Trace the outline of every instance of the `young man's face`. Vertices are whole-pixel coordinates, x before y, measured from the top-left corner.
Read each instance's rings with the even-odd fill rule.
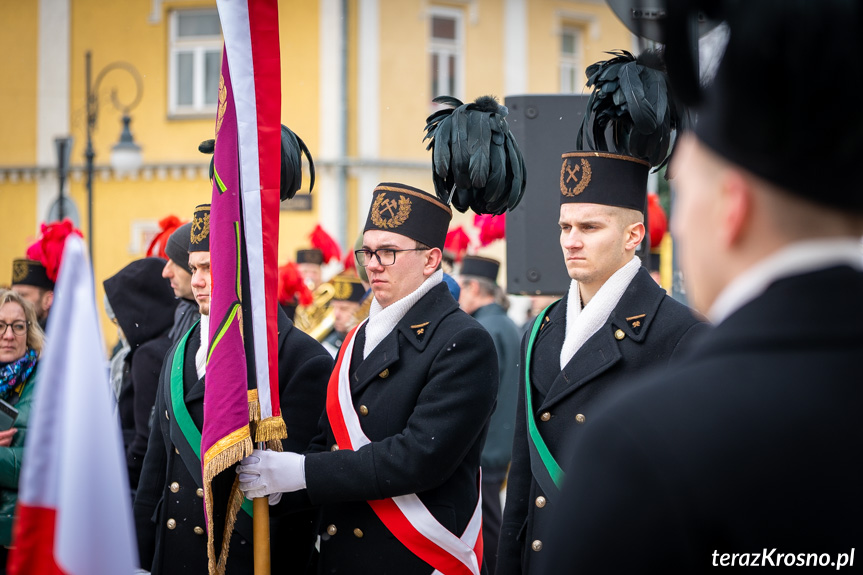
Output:
[[[435,270],[440,259],[440,250],[432,249],[422,251],[404,251],[396,253],[395,264],[387,266],[381,265],[374,256],[366,268],[372,291],[379,304],[384,308],[415,291]],[[402,235],[382,230],[367,230],[363,236],[363,248],[374,251],[379,249],[412,250],[416,249],[416,241]],[[437,258],[431,257],[436,250]]]
[[[53,291],[29,285],[21,284],[14,284],[12,289],[25,299],[32,303],[38,319],[43,320],[48,314],[53,301]]]
[[[189,270],[184,269],[170,258],[162,269],[162,277],[168,279],[176,297],[190,300],[194,298],[191,287],[191,274]]]
[[[596,204],[578,203],[566,203],[561,205],[559,222],[560,230],[560,242],[569,276],[584,286],[598,289],[612,275],[631,259],[638,242],[634,241],[631,231],[633,227],[642,224],[630,223],[627,219],[631,210]]]
[[[200,312],[203,315],[209,315],[210,308],[211,292],[210,252],[198,251],[189,253],[189,264],[191,272],[191,289]]]

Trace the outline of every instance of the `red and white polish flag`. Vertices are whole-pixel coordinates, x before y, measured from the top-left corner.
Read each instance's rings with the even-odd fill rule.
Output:
[[[44,350],[38,368],[34,402],[26,439],[24,460],[19,482],[18,508],[8,572],[13,575],[113,575],[134,573],[138,563],[127,474],[120,433],[113,411],[102,338],[97,316],[92,275],[83,240],[70,235],[66,243]]]

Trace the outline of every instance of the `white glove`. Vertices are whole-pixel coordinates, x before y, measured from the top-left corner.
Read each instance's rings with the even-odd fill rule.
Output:
[[[278,452],[255,449],[252,454],[243,459],[236,469],[239,476],[239,487],[249,499],[266,496],[270,494],[298,491],[306,487],[304,464],[304,455],[291,452]],[[277,503],[270,499],[270,505]]]

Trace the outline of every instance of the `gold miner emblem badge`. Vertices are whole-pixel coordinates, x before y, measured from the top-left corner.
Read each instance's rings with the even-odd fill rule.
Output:
[[[27,262],[21,261],[14,261],[13,264],[13,275],[12,282],[13,284],[18,283],[26,278],[28,271],[28,266]]]
[[[590,165],[586,158],[581,158],[579,165],[578,158],[568,157],[563,162],[560,175],[560,186],[561,192],[564,196],[571,197],[576,196],[583,192],[590,182],[592,173]]]
[[[334,298],[340,300],[344,300],[348,299],[351,295],[352,291],[352,286],[350,282],[346,281],[335,281],[334,284],[335,289]]]
[[[209,236],[210,219],[210,215],[208,212],[203,218],[199,217],[194,219],[193,222],[191,232],[191,244],[197,244]]]
[[[391,198],[387,198],[385,193],[380,193],[376,198],[371,209],[371,219],[374,225],[379,228],[388,229],[393,229],[398,227],[404,223],[408,218],[411,210],[411,202],[409,198],[401,194],[398,201]]]

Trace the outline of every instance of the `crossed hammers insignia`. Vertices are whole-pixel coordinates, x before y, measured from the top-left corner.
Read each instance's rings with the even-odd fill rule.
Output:
[[[385,199],[382,203],[378,213],[382,215],[385,210],[390,213],[390,217],[394,217],[398,208],[398,204],[395,200],[391,199]]]
[[[578,180],[576,173],[580,171],[580,167],[577,163],[571,166],[568,162],[565,167],[568,174],[566,179],[567,185],[571,181],[577,184]]]

